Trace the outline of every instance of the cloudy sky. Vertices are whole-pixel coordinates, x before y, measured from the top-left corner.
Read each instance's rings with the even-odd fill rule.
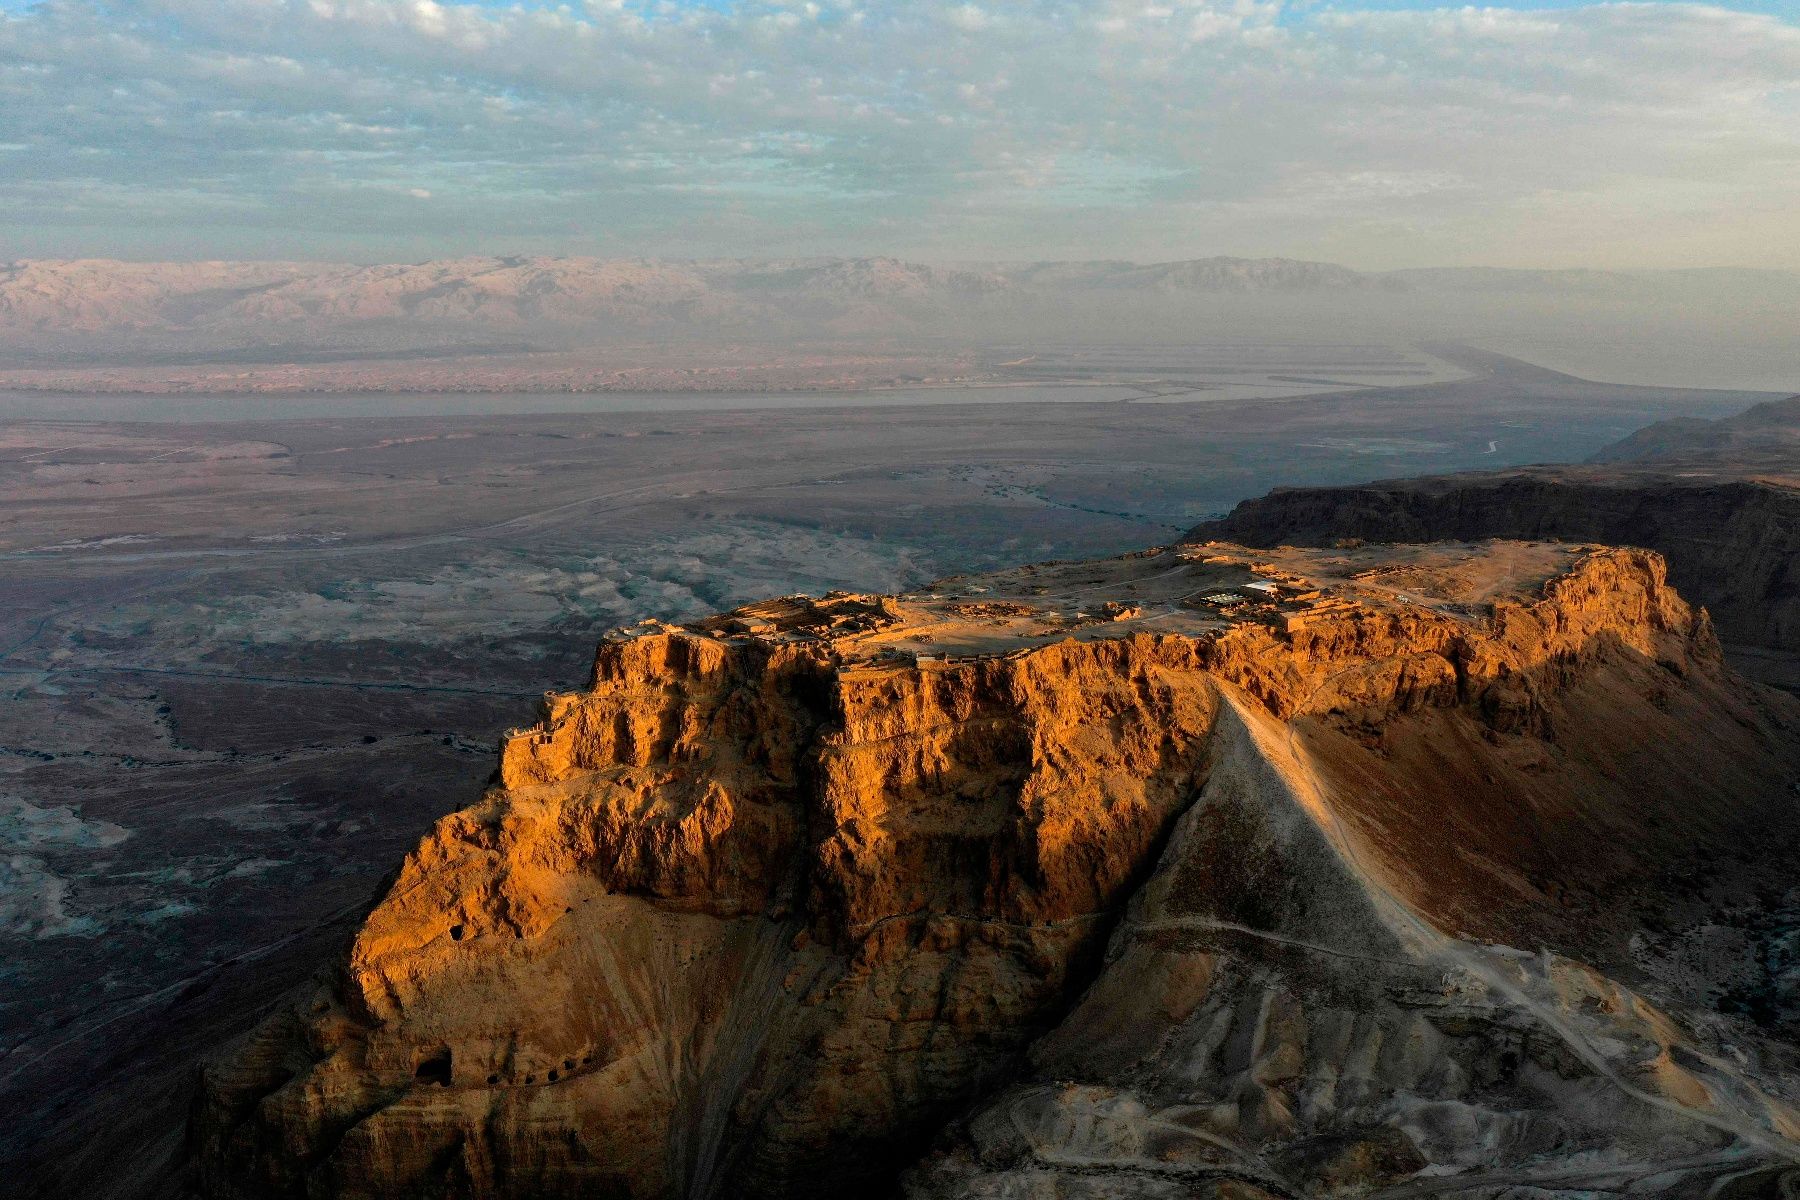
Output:
[[[894,253],[926,259],[1287,255],[1376,267],[1446,264],[1649,266],[1728,264],[1800,267],[1800,0],[1750,0],[1740,5],[1519,3],[1487,8],[1438,8],[1427,0],[889,0],[456,3],[406,0],[0,0],[0,257],[63,256],[409,259],[475,252],[675,256]]]

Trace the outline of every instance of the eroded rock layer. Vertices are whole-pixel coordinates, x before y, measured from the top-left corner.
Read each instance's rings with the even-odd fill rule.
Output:
[[[903,1184],[917,1196],[1346,1195],[1422,1178],[1471,1194],[1541,1178],[1680,1189],[1790,1165],[1800,1153],[1791,1046],[1710,1009],[1703,989],[1646,961],[1633,935],[1677,873],[1759,836],[1771,849],[1794,837],[1800,718],[1792,701],[1725,673],[1708,622],[1668,589],[1661,559],[1640,550],[1505,545],[1256,555],[1216,544],[958,581],[922,596],[789,598],[688,627],[647,626],[604,641],[587,691],[548,698],[541,724],[506,740],[497,785],[475,806],[447,816],[407,860],[340,967],[208,1072],[192,1136],[211,1196],[822,1196]]]

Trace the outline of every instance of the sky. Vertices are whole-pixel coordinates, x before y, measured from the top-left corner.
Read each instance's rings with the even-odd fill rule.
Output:
[[[1440,265],[1655,267],[1734,265],[1800,268],[1800,0],[1754,0],[1733,6],[1535,1],[1492,7],[1443,7],[1424,0],[957,0],[458,3],[406,0],[0,0],[0,257],[242,258],[389,261],[504,252],[688,258],[887,254],[934,261],[1283,255],[1374,268]]]

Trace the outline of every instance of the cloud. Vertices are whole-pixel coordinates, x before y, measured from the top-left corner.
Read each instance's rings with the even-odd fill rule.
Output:
[[[1790,199],[1800,188],[1800,27],[1775,16],[1689,5],[1611,4],[1560,10],[1463,9],[1370,11],[1254,0],[822,1],[818,3],[487,5],[401,0],[51,0],[0,16],[0,192],[11,244],[30,252],[396,258],[499,249],[665,255],[898,252],[937,258],[1285,253],[1381,266],[1436,262],[1668,264],[1737,261],[1800,267],[1800,232]]]

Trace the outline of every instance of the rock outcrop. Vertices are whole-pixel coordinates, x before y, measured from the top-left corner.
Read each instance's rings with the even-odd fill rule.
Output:
[[[1795,847],[1800,710],[1728,675],[1707,621],[1669,589],[1659,557],[1639,550],[1504,545],[1270,557],[1207,546],[946,583],[928,597],[789,599],[695,626],[627,630],[601,644],[589,689],[547,698],[541,723],[506,740],[496,784],[476,806],[448,815],[408,858],[339,966],[208,1071],[191,1130],[204,1192],[213,1197],[834,1196],[902,1184],[912,1196],[1273,1196],[1354,1194],[1422,1175],[1431,1193],[1485,1195],[1526,1183],[1675,1196],[1728,1179],[1775,1178],[1800,1158],[1793,1048],[1714,1008],[1705,990],[1647,960],[1635,936],[1645,920],[1678,921],[1667,880],[1744,844]]]
[[[1586,465],[1528,467],[1335,487],[1283,488],[1239,504],[1226,518],[1199,526],[1189,536],[1228,539],[1250,546],[1329,545],[1344,538],[1381,542],[1425,542],[1490,538],[1552,538],[1651,548],[1666,557],[1674,584],[1684,596],[1709,608],[1727,644],[1786,652],[1800,651],[1800,396],[1762,404],[1720,420],[1678,419],[1650,426],[1597,453]]]
[[[1682,593],[1708,608],[1726,642],[1786,651],[1800,650],[1800,488],[1763,480],[1682,479],[1597,468],[1529,468],[1512,471],[1386,481],[1348,487],[1280,489],[1240,505],[1226,518],[1197,527],[1194,536],[1226,538],[1251,546],[1330,545],[1341,539],[1424,543],[1448,539],[1551,538],[1642,546],[1666,555],[1672,579]]]

